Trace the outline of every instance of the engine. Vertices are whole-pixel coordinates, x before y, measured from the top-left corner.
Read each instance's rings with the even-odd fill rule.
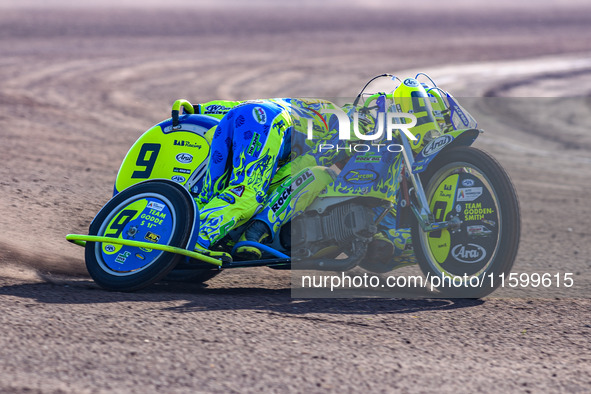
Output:
[[[374,223],[374,213],[371,208],[355,202],[345,202],[327,208],[323,210],[308,210],[293,220],[291,224],[291,241],[292,257],[305,258],[335,257],[343,253],[350,255],[355,252],[356,245],[369,243],[377,231],[377,227]]]

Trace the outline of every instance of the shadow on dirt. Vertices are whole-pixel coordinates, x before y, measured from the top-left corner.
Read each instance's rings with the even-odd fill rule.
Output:
[[[291,289],[240,288],[220,288],[210,289],[196,285],[178,284],[161,284],[155,285],[146,290],[134,293],[109,292],[98,288],[92,281],[82,280],[71,280],[70,284],[40,283],[8,284],[0,287],[0,295],[24,298],[43,304],[93,304],[138,302],[139,303],[162,303],[162,311],[177,313],[195,313],[228,310],[254,310],[296,315],[311,313],[324,314],[402,314],[436,310],[448,310],[478,306],[483,304],[484,300],[464,299],[446,299],[424,298],[420,299],[382,298],[291,298]],[[171,306],[169,302],[180,302],[179,305]]]

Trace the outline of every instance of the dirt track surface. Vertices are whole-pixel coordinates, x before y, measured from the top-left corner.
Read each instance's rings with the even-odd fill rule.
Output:
[[[1,137],[0,200],[0,392],[102,392],[289,391],[302,392],[345,391],[473,391],[567,392],[591,390],[590,258],[589,204],[591,165],[589,124],[591,81],[591,10],[540,5],[533,10],[420,10],[255,8],[199,10],[3,9],[0,18],[0,105]],[[142,131],[168,116],[170,104],[179,97],[198,102],[218,98],[236,99],[285,96],[351,96],[373,74],[428,70],[456,96],[577,96],[576,100],[465,99],[487,132],[475,145],[493,154],[511,174],[520,198],[523,222],[522,241],[514,272],[573,272],[577,288],[498,293],[483,300],[291,299],[289,273],[262,269],[228,270],[209,282],[209,287],[159,284],[133,295],[100,291],[85,275],[82,249],[64,242],[66,233],[86,233],[90,219],[110,197],[119,162]],[[559,115],[549,114],[546,108],[559,108]]]

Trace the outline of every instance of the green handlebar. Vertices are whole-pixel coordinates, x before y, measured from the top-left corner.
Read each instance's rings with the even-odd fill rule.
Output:
[[[172,123],[173,127],[174,127],[178,126],[179,122],[180,111],[181,107],[184,109],[185,113],[194,114],[194,108],[192,104],[187,100],[183,99],[179,99],[174,102],[172,108]]]

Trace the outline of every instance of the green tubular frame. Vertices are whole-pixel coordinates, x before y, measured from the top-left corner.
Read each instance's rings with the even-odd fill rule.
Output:
[[[86,246],[86,242],[99,242],[136,247],[141,247],[179,254],[201,261],[209,263],[218,267],[222,265],[222,262],[214,258],[196,252],[173,246],[156,244],[153,243],[121,239],[117,239],[110,237],[85,235],[73,234],[68,234],[65,239],[80,246]]]

